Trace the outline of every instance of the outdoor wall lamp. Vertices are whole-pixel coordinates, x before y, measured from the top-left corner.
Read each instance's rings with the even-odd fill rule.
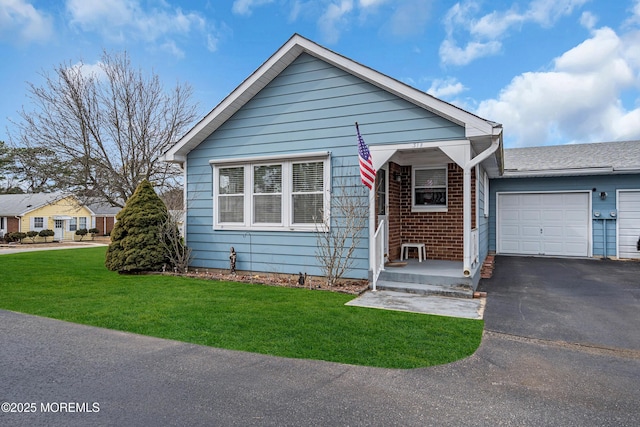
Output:
[[[605,200],[607,197],[607,193],[603,191],[601,192],[600,193],[600,198],[601,200]]]
[[[400,183],[402,179],[400,173],[396,172],[393,173],[393,178],[396,182]]]

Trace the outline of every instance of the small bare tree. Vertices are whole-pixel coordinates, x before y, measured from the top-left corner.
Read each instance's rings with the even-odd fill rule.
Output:
[[[368,222],[368,200],[366,190],[362,185],[346,185],[345,181],[335,187],[339,190],[331,197],[331,226],[327,227],[324,221],[316,221],[316,259],[320,262],[322,271],[328,285],[332,286],[353,268],[355,260],[353,256],[355,251],[359,246],[362,239],[362,233]]]
[[[164,221],[160,224],[159,231],[161,244],[174,271],[180,273],[187,273],[192,256],[192,250],[186,244],[181,229],[182,217],[184,211],[173,211],[169,211]]]

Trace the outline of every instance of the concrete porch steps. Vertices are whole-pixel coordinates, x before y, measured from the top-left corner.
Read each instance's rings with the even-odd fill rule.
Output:
[[[428,296],[441,296],[457,298],[473,299],[473,289],[467,285],[442,285],[418,283],[402,282],[383,280],[378,280],[377,285],[377,290],[381,290],[398,292]]]

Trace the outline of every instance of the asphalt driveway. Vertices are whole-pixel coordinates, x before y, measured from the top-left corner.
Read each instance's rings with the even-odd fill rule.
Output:
[[[636,426],[640,411],[640,353],[633,330],[638,330],[638,276],[640,264],[586,260],[552,260],[498,257],[495,277],[481,285],[489,293],[485,315],[487,329],[480,348],[473,356],[452,364],[425,369],[405,370],[378,369],[314,361],[286,359],[198,346],[73,324],[0,310],[0,403],[9,402],[9,412],[0,412],[0,426],[183,425],[331,426],[335,425],[464,426]],[[608,279],[599,283],[595,276]]]
[[[483,280],[480,287],[489,293],[485,315],[485,326],[487,330],[520,336],[606,348],[640,350],[640,262],[587,259],[573,259],[518,257],[497,257],[494,276],[489,280]]]

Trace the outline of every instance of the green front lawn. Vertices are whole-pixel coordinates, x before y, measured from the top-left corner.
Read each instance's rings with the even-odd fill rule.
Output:
[[[210,346],[286,357],[314,359],[351,364],[393,368],[416,368],[451,362],[473,354],[480,343],[483,325],[481,321],[344,306],[354,296],[323,291],[159,275],[120,275],[104,268],[105,248],[87,248],[0,255],[0,308],[89,325]]]

